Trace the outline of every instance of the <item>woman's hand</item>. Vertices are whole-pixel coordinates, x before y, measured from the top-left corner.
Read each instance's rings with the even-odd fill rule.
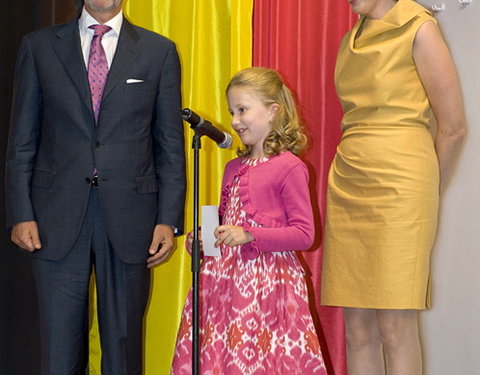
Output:
[[[216,228],[214,234],[217,239],[215,243],[215,247],[219,247],[222,243],[226,245],[231,247],[244,244],[253,241],[254,237],[248,232],[244,231],[243,227],[239,226],[227,225],[221,225]]]

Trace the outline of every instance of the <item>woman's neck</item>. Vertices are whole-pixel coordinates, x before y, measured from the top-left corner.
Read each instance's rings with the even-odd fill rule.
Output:
[[[379,1],[377,5],[370,10],[364,14],[368,19],[380,19],[384,17],[395,5],[397,2],[397,0],[386,0],[384,1]]]

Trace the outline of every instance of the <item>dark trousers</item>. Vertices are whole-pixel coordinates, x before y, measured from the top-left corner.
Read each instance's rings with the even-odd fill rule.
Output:
[[[35,258],[32,262],[40,308],[42,375],[79,375],[84,361],[85,340],[88,336],[88,297],[90,277],[94,269],[96,282],[98,318],[102,353],[101,371],[103,375],[142,375],[143,318],[149,294],[150,274],[145,264],[128,264],[121,261],[115,253],[108,237],[98,202],[98,190],[92,188],[86,217],[78,239],[74,247],[67,257],[59,261],[52,261]]]

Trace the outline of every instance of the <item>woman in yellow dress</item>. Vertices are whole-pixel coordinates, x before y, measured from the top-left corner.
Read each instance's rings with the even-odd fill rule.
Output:
[[[423,7],[411,0],[350,0],[353,11],[362,17],[342,41],[337,59],[335,82],[344,113],[341,126],[343,134],[330,170],[328,185],[327,216],[322,286],[322,304],[343,307],[346,326],[348,375],[374,375],[387,373],[391,375],[417,375],[423,372],[417,322],[417,311],[429,307],[429,260],[436,232],[439,194],[444,188],[456,159],[465,133],[462,98],[451,56],[432,15]],[[430,130],[430,118],[435,116],[437,132],[433,138]]]

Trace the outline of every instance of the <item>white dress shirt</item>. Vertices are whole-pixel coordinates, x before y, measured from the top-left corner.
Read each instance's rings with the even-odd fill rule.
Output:
[[[109,69],[110,68],[117,46],[123,19],[123,14],[121,10],[117,15],[104,24],[113,28],[105,34],[102,39],[102,45],[105,51],[105,52]],[[89,14],[85,8],[83,8],[79,21],[79,27],[81,46],[86,67],[88,70],[88,63],[91,41],[94,34],[94,30],[89,28],[90,25],[102,24],[97,21]]]

